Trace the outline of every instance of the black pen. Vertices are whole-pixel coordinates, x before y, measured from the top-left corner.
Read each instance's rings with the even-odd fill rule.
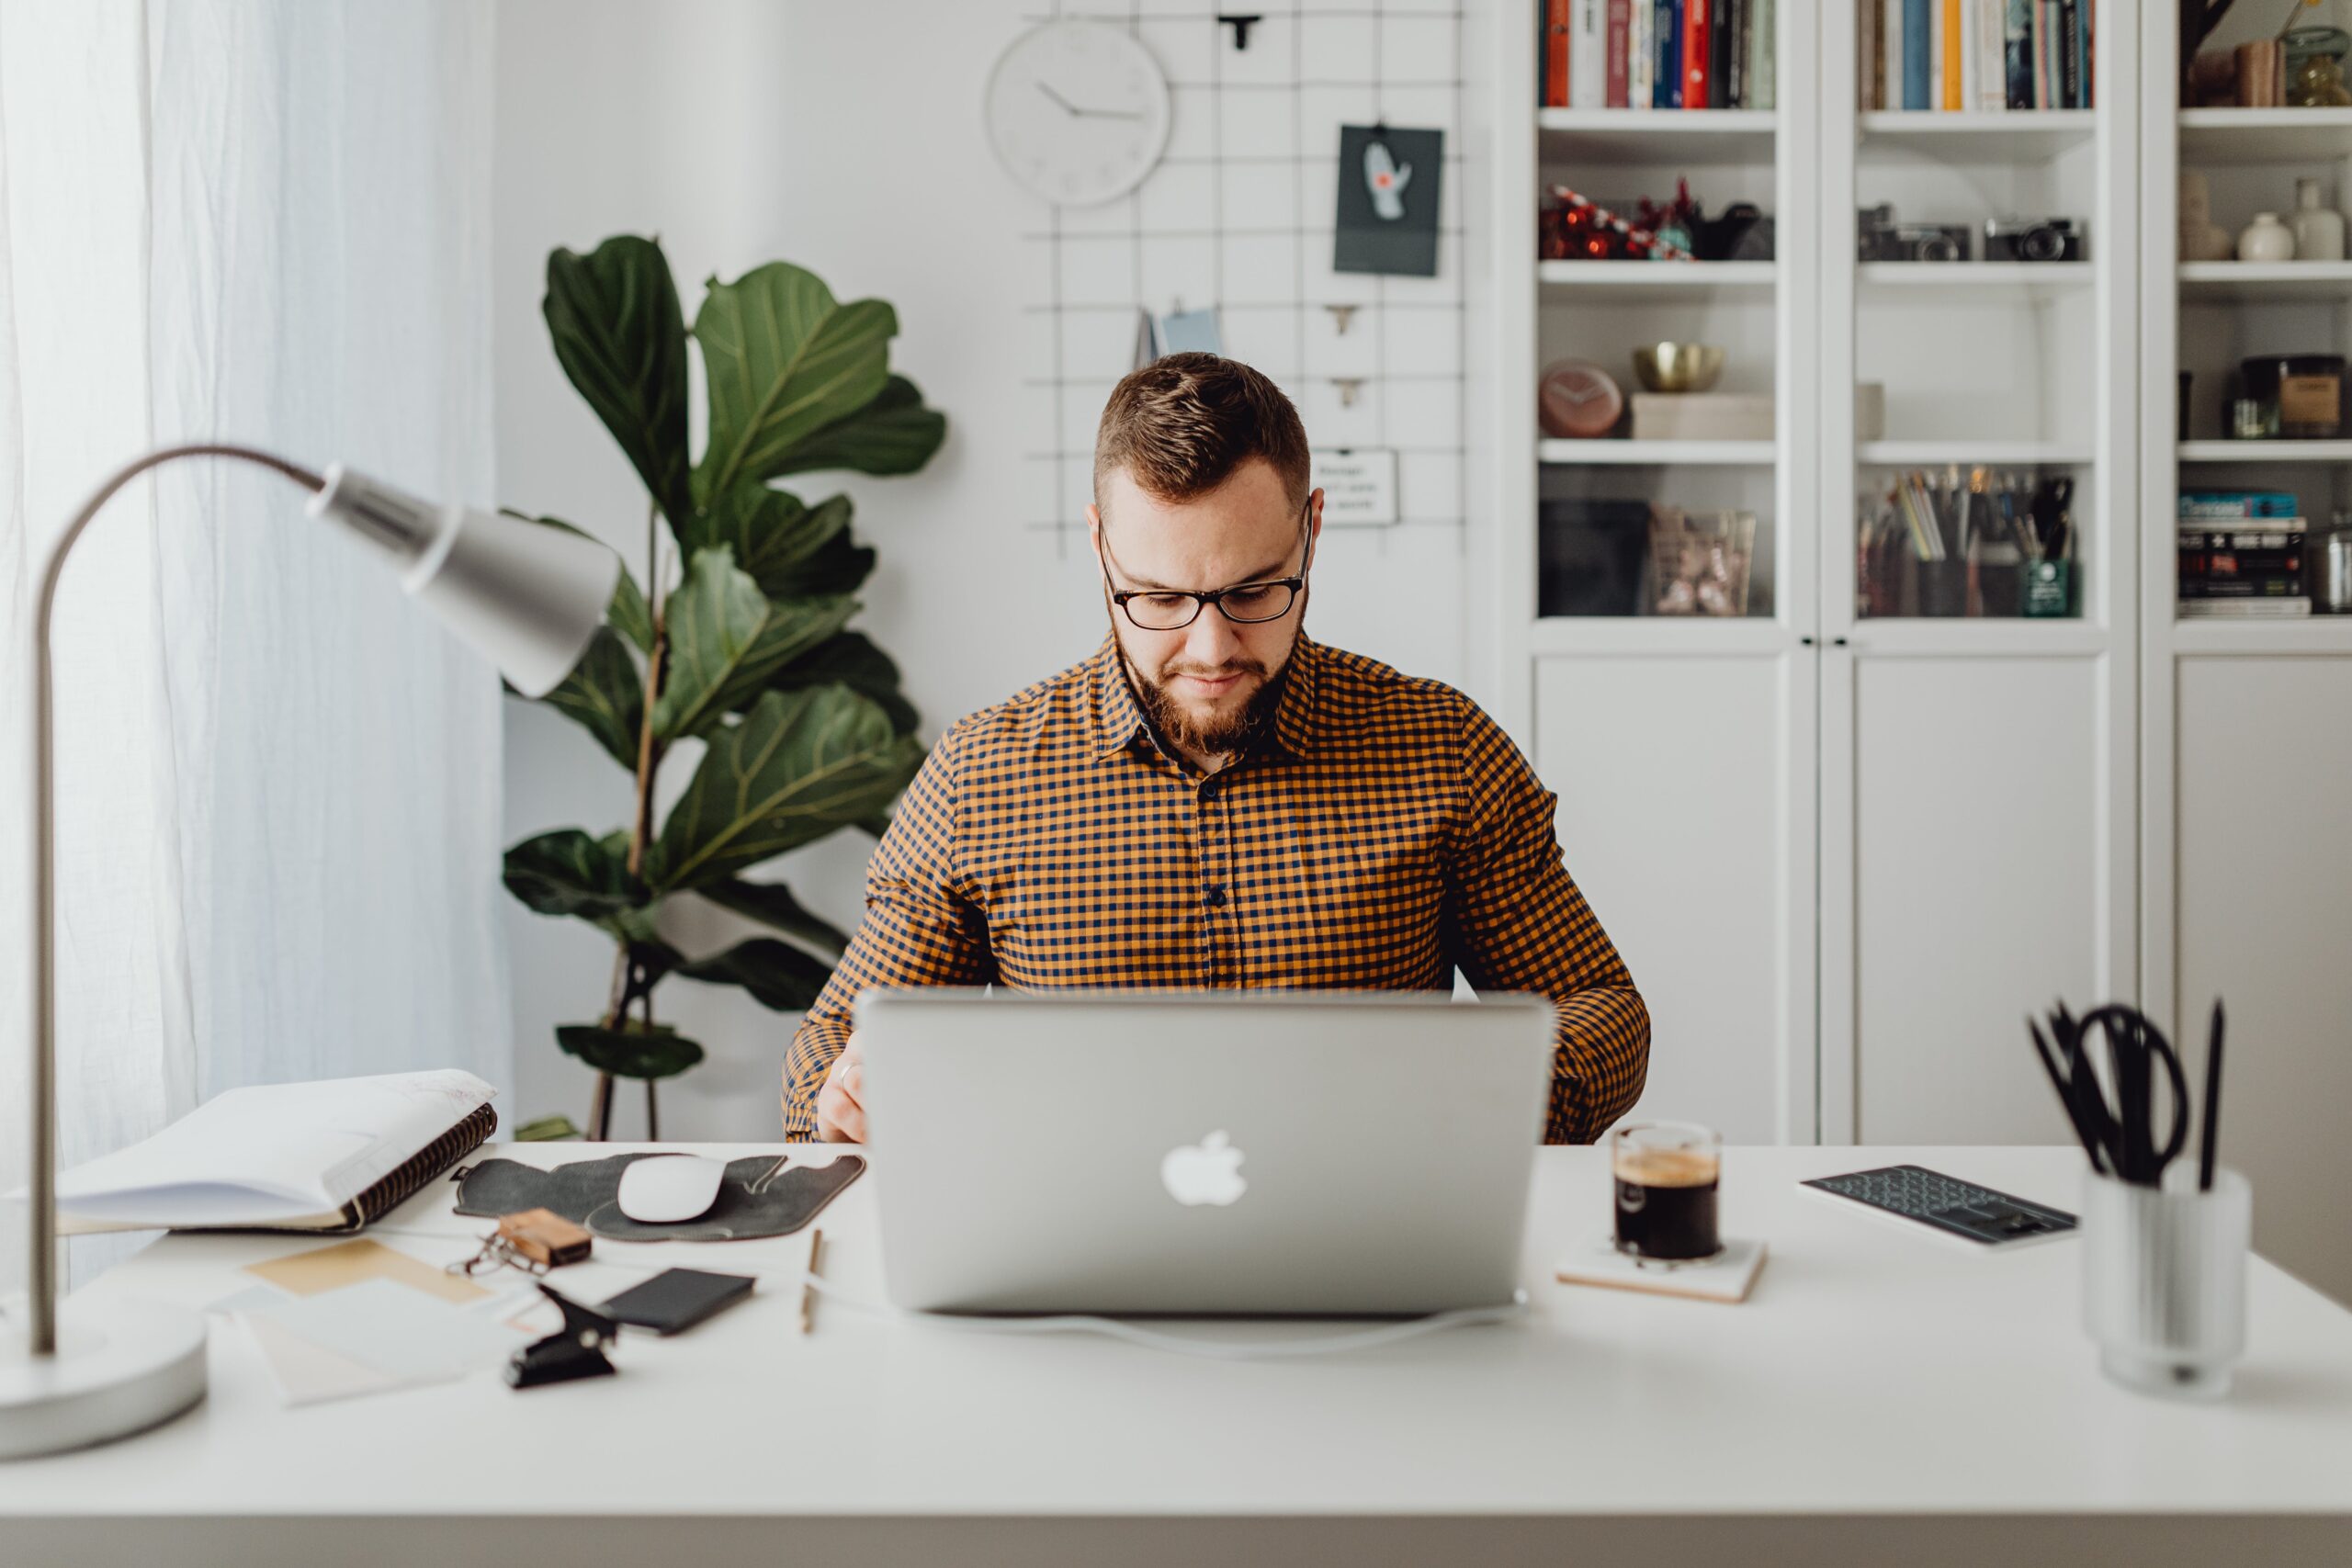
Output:
[[[2199,1191],[2210,1191],[2212,1186],[2217,1149],[2218,1110],[2224,1028],[2222,1002],[2217,997],[2211,1014],[2199,1150]]]

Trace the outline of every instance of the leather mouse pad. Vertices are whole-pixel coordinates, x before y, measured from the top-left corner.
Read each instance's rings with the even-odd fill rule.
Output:
[[[509,1159],[491,1158],[453,1171],[458,1186],[455,1213],[464,1216],[491,1217],[544,1206],[605,1238],[634,1241],[749,1239],[790,1235],[803,1227],[865,1170],[866,1163],[860,1156],[841,1156],[826,1166],[779,1166],[776,1156],[748,1156],[729,1161],[712,1209],[693,1221],[650,1224],[628,1218],[617,1206],[616,1196],[622,1174],[636,1160],[661,1156],[633,1153],[543,1169]]]

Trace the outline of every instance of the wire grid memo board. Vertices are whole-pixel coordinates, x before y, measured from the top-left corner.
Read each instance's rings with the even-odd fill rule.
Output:
[[[1066,552],[1091,498],[1095,425],[1114,383],[1133,367],[1138,313],[1217,308],[1225,353],[1265,371],[1295,401],[1315,449],[1389,448],[1397,454],[1397,526],[1462,529],[1464,446],[1461,5],[1434,0],[1295,0],[1288,5],[1130,0],[1129,6],[1058,4],[1022,18],[1022,25],[1077,17],[1125,26],[1153,53],[1170,86],[1171,127],[1165,154],[1135,192],[1094,208],[1041,205],[1025,197],[1026,369],[1030,528],[1051,532]],[[1380,123],[1446,132],[1437,276],[1427,278],[1336,273],[1332,268],[1340,126]],[[1255,16],[1241,48],[1218,12]]]

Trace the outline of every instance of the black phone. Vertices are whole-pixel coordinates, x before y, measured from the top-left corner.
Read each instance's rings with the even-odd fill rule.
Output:
[[[754,1278],[673,1267],[605,1301],[600,1311],[621,1323],[645,1328],[665,1337],[689,1328],[749,1295],[756,1282]]]

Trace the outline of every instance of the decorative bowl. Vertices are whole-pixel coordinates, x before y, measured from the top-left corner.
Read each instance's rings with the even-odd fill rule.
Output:
[[[1719,345],[1691,343],[1662,342],[1634,349],[1632,357],[1641,386],[1654,393],[1702,392],[1710,389],[1722,376],[1726,351]]]

